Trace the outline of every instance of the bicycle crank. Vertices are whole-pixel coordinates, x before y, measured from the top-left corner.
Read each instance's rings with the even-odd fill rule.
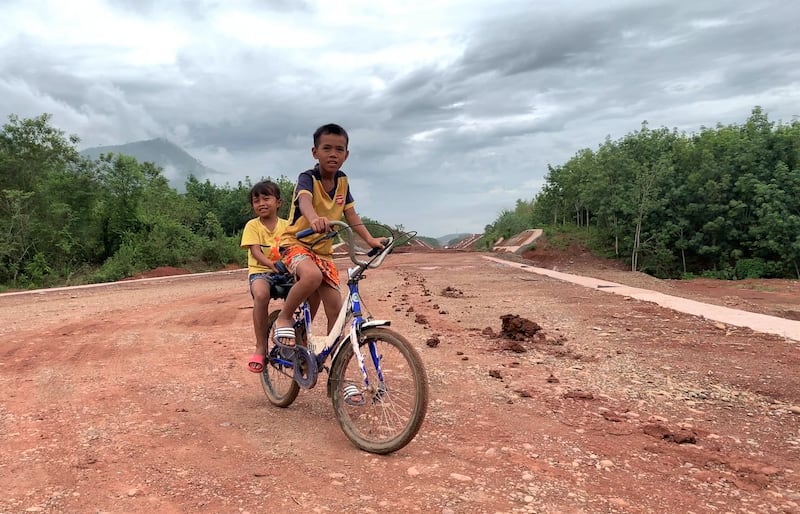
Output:
[[[314,387],[317,381],[318,375],[318,370],[316,358],[307,348],[297,345],[294,349],[294,379],[301,388],[306,389],[310,389]]]

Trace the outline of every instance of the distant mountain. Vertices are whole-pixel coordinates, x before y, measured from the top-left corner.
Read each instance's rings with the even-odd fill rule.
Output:
[[[415,238],[416,240],[423,241],[425,244],[431,248],[437,248],[441,247],[440,241],[435,238],[424,236],[416,236]]]
[[[214,182],[213,177],[221,174],[217,171],[208,167],[177,145],[163,138],[140,141],[119,145],[105,146],[88,148],[81,151],[80,154],[91,159],[96,159],[102,154],[110,153],[127,155],[135,158],[140,162],[151,162],[163,169],[163,173],[172,187],[179,191],[184,191],[186,180],[190,174],[202,181],[208,179]]]
[[[454,233],[450,234],[436,238],[442,246],[447,246],[462,240],[472,234],[466,233]]]

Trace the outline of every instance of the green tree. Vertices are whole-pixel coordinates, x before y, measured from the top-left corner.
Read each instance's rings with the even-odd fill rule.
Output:
[[[34,193],[11,189],[0,190],[0,210],[3,214],[0,218],[0,278],[3,283],[16,283],[19,277],[20,270],[24,267],[25,262],[32,257],[34,246],[34,239],[31,228],[33,215],[30,200]]]
[[[64,132],[49,125],[51,115],[46,114],[30,119],[22,119],[11,113],[8,123],[3,125],[3,129],[0,133],[0,189],[14,189],[22,191],[34,191],[49,174],[55,170],[60,170],[71,164],[79,163],[80,159],[75,146],[80,140],[74,135],[66,137]]]
[[[483,242],[539,223],[586,228],[593,227],[599,249],[630,261],[631,268],[663,276],[675,276],[692,273],[734,278],[744,273],[777,276],[798,275],[797,252],[800,168],[800,122],[774,124],[760,107],[755,107],[744,124],[703,128],[699,133],[688,136],[666,128],[650,129],[645,121],[639,130],[614,141],[607,137],[595,152],[583,148],[563,164],[549,165],[543,188],[535,195],[529,218],[518,211],[503,210],[493,223],[486,226]]]
[[[146,176],[136,159],[131,156],[108,154],[101,156],[98,160],[98,170],[102,196],[98,206],[102,221],[102,237],[105,257],[110,257],[119,250],[127,234],[133,234],[139,231],[140,227],[137,212],[140,201],[144,196]]]
[[[92,197],[93,193],[91,166],[79,156],[74,146],[78,140],[75,136],[66,137],[64,133],[49,125],[49,114],[32,119],[21,119],[12,114],[0,133],[0,189],[3,199],[0,203],[0,218],[5,229],[1,237],[0,278],[4,283],[44,283],[53,275],[67,275],[84,261],[93,257],[93,241],[91,234]]]

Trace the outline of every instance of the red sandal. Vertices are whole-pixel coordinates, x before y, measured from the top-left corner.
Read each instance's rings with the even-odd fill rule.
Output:
[[[256,373],[260,373],[264,371],[265,357],[263,354],[253,354],[250,358],[248,364],[248,368],[250,372]]]

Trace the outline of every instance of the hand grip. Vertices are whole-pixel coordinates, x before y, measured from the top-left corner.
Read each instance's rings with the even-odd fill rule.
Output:
[[[382,248],[379,248],[375,247],[377,248],[373,248],[366,254],[370,257],[377,255],[381,250],[382,252]],[[381,241],[384,245],[388,244],[389,240],[388,239],[384,239]]]
[[[301,231],[296,234],[296,238],[304,238],[311,235],[315,233],[314,229],[310,228],[308,228]]]

